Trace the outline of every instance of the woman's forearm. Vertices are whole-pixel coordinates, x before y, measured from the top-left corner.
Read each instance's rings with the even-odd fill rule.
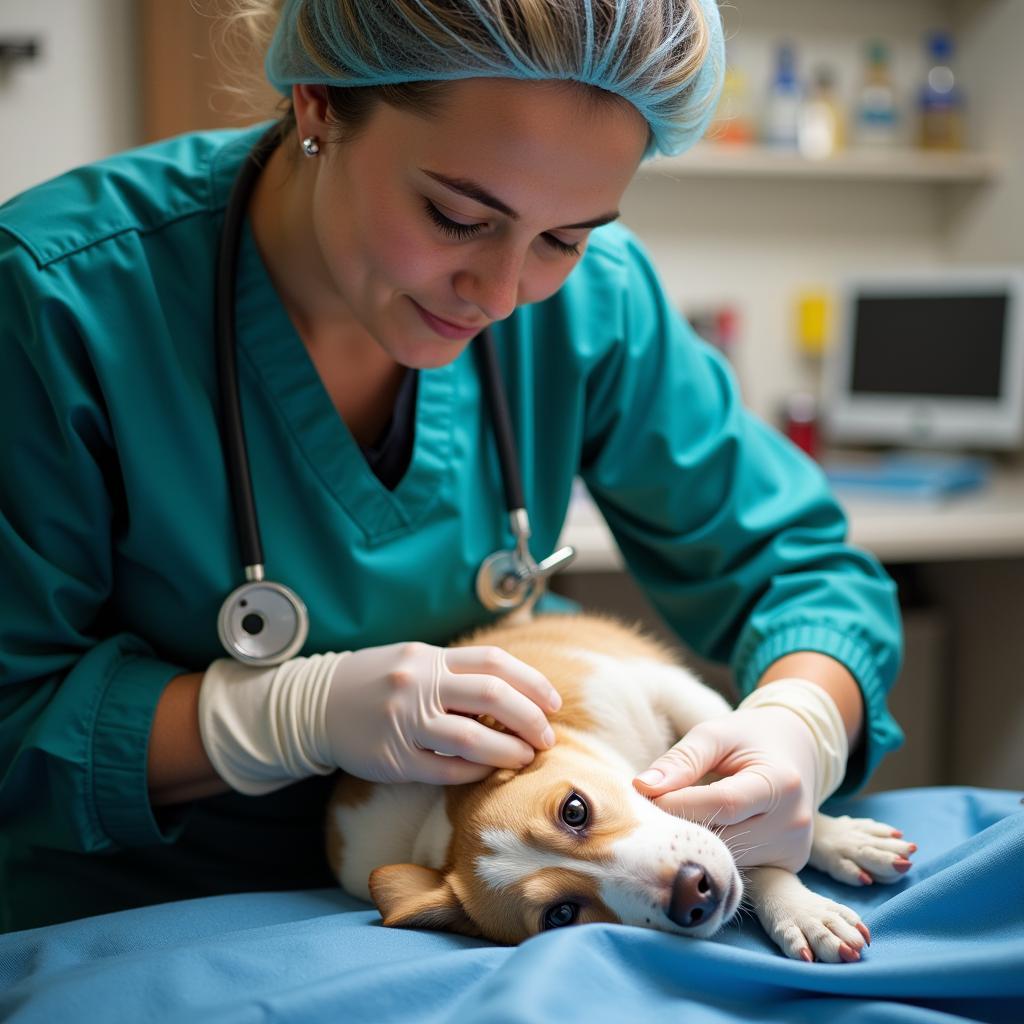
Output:
[[[217,775],[202,744],[198,718],[199,693],[203,672],[174,677],[165,689],[157,706],[149,742],[147,769],[148,787],[151,801],[154,806],[186,802],[228,791],[230,787]]]

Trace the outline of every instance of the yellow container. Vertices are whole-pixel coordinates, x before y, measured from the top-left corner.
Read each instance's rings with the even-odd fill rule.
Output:
[[[831,295],[823,289],[801,291],[797,297],[795,339],[799,351],[805,355],[813,357],[821,356],[828,344],[831,333]]]

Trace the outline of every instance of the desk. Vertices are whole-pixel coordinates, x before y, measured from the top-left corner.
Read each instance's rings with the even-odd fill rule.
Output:
[[[1024,466],[997,469],[988,488],[931,502],[840,497],[849,516],[851,542],[874,553],[898,579],[906,634],[905,666],[889,703],[908,736],[906,747],[882,764],[877,788],[914,785],[957,784],[1009,788],[1024,788]],[[578,559],[555,580],[554,588],[588,607],[602,609],[642,621],[665,638],[675,640],[633,582],[624,575],[624,561],[600,513],[581,486],[573,503],[560,541],[577,547]],[[683,652],[700,675],[728,696],[736,696],[727,670]]]
[[[987,488],[934,501],[868,499],[838,495],[850,519],[850,542],[869,551],[888,564],[1024,557],[1024,471],[1004,470],[996,472]],[[605,522],[584,489],[578,488],[559,544],[572,544],[579,553],[567,573],[623,570],[623,559]]]

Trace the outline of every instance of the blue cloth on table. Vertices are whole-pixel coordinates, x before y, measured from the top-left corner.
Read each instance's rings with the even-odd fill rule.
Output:
[[[634,927],[593,925],[548,932],[512,949],[445,933],[384,929],[376,910],[335,890],[236,895],[160,905],[0,936],[0,1019],[7,1021],[160,1021],[433,1022],[599,1022],[636,1020],[693,1024],[844,1021],[918,1023],[963,1020],[1021,1024],[1024,1020],[1024,812],[1019,793],[944,787],[882,793],[834,805],[829,811],[877,818],[903,830],[919,847],[909,874],[894,886],[846,887],[809,868],[803,876],[810,886],[859,910],[874,938],[860,964],[805,964],[783,958],[749,914],[711,941],[692,940]]]

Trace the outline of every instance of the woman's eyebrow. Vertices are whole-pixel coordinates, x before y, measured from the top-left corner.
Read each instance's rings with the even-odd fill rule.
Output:
[[[514,221],[520,220],[519,214],[474,181],[463,178],[454,178],[420,167],[421,172],[447,187],[473,200],[496,210]],[[553,230],[565,230],[595,228],[614,221],[621,215],[616,211],[597,217],[592,220],[575,224],[562,226]]]

